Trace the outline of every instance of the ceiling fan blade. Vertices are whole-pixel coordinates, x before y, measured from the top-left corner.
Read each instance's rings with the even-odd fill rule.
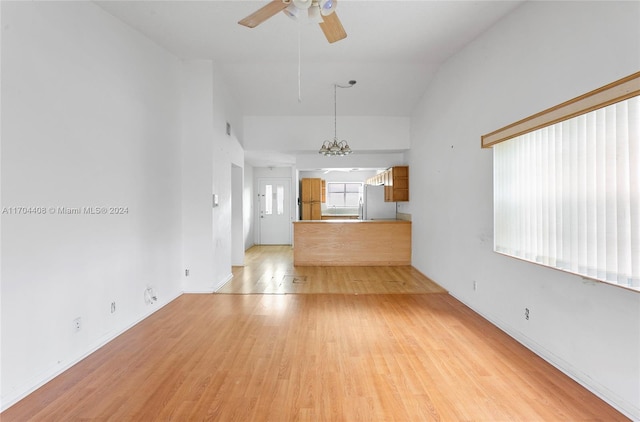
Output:
[[[253,28],[265,21],[286,8],[289,5],[281,0],[274,0],[267,4],[250,15],[239,21],[238,24],[251,28]]]
[[[338,17],[336,11],[326,16],[322,16],[324,21],[319,24],[323,32],[329,43],[333,43],[337,41],[341,40],[347,37],[347,35]]]

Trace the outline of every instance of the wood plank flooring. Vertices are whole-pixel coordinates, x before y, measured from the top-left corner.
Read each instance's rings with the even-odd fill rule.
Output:
[[[233,267],[233,279],[220,289],[218,293],[266,294],[303,293],[385,294],[400,293],[442,293],[447,292],[411,266],[365,267],[360,266],[346,267],[325,267],[293,266],[293,251],[291,246],[253,246],[245,255],[245,267]]]
[[[396,293],[388,294],[319,293],[315,294],[234,294],[183,295],[0,415],[1,422],[20,421],[330,421],[615,421],[628,419],[445,293]],[[293,270],[285,264],[275,272],[289,273]],[[254,272],[250,259],[243,272]],[[256,273],[246,280],[262,279]]]

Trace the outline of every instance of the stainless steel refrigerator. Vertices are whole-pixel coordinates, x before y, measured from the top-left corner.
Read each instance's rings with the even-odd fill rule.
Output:
[[[360,218],[364,220],[389,219],[396,219],[396,202],[385,202],[384,200],[385,196],[384,187],[383,185],[365,185],[363,191],[362,203],[360,208]]]

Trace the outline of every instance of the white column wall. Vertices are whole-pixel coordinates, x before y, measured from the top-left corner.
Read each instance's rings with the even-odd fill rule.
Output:
[[[230,136],[226,132],[226,122],[239,121],[229,95],[224,88],[224,80],[212,61],[184,61],[182,78],[183,88],[182,186],[183,198],[182,207],[183,268],[189,270],[189,276],[183,275],[184,292],[214,292],[231,278],[232,217],[231,212],[232,164],[244,168],[244,154],[233,130]],[[219,205],[214,208],[212,198],[214,194],[218,195]]]

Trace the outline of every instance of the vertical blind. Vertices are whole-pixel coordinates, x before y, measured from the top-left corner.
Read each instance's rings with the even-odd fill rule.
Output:
[[[494,154],[494,231],[495,251],[533,262],[634,289],[640,290],[640,95],[525,134],[493,146]]]

